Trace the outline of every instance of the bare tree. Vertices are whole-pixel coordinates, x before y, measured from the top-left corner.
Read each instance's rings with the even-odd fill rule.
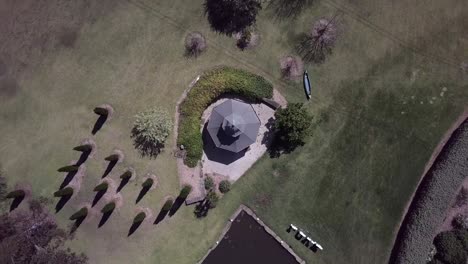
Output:
[[[322,63],[326,59],[327,55],[331,54],[334,46],[335,46],[338,35],[338,29],[336,21],[337,15],[330,19],[322,18],[315,22],[309,34],[305,36],[300,45],[299,51],[305,60],[317,63]]]
[[[189,56],[197,57],[198,56],[205,51],[207,46],[205,38],[200,32],[192,32],[186,35],[185,43],[186,55]]]
[[[300,58],[295,56],[287,55],[289,56],[282,57],[280,60],[280,66],[282,77],[286,79],[290,79],[292,80],[302,76],[304,69],[304,64]]]

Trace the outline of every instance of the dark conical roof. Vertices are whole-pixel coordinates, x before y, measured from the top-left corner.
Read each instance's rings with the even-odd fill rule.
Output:
[[[229,99],[214,108],[208,122],[207,129],[213,141],[217,147],[234,152],[239,152],[255,142],[259,129],[261,123],[252,106],[251,105],[237,100]]]

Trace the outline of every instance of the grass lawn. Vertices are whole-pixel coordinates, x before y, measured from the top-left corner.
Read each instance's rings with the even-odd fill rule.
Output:
[[[336,0],[316,1],[294,20],[276,17],[272,8],[265,8],[257,19],[262,42],[256,49],[240,52],[232,39],[212,32],[203,14],[202,1],[173,0],[169,1],[123,0],[96,7],[105,10],[79,23],[76,41],[72,46],[55,45],[20,58],[27,66],[15,68],[14,76],[18,84],[16,94],[0,93],[0,162],[10,182],[30,182],[36,195],[52,196],[64,177],[55,170],[79,156],[72,148],[91,135],[91,129],[97,117],[91,110],[101,103],[110,103],[115,109],[114,116],[95,137],[99,153],[86,163],[87,173],[79,195],[57,214],[61,225],[69,225],[67,218],[84,202],[92,200],[92,192],[106,166],[104,159],[115,147],[124,151],[125,161],[117,166],[110,177],[116,180],[125,166],[134,166],[138,179],[123,189],[124,205],[103,227],[97,230],[98,219],[82,224],[71,244],[75,250],[84,251],[94,263],[196,263],[214,243],[228,218],[241,203],[247,204],[308,263],[383,263],[389,255],[393,238],[404,207],[414,189],[426,162],[439,139],[468,103],[468,75],[460,72],[459,65],[468,58],[468,2],[461,0],[434,1]],[[197,75],[215,66],[225,65],[246,69],[265,77],[292,102],[304,100],[302,84],[280,80],[279,57],[294,52],[298,37],[319,17],[333,16],[337,11],[342,33],[332,54],[323,65],[307,65],[313,86],[313,100],[306,105],[316,117],[315,129],[309,143],[295,152],[277,159],[263,158],[238,181],[206,219],[198,220],[193,215],[193,207],[184,207],[174,216],[155,226],[143,226],[130,238],[127,233],[135,213],[135,202],[144,173],[152,172],[159,176],[159,186],[139,203],[158,213],[167,195],[177,196],[179,185],[171,149],[174,143],[171,136],[165,152],[155,159],[142,158],[132,145],[130,131],[135,113],[156,106],[164,107],[173,113],[177,99]],[[201,31],[207,39],[208,51],[195,60],[184,58],[184,36],[191,31]],[[308,230],[325,249],[319,255],[307,250],[285,230],[291,222]],[[29,47],[18,44],[13,55]],[[8,54],[9,48],[4,45],[0,52]],[[65,2],[54,0],[51,4]]]

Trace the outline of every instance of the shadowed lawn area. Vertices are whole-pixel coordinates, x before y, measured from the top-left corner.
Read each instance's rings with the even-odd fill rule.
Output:
[[[235,46],[235,40],[212,32],[204,16],[202,0],[188,1],[124,0],[110,3],[111,9],[80,24],[73,45],[53,45],[36,56],[17,56],[22,60],[35,59],[13,74],[19,89],[10,96],[0,96],[0,162],[10,182],[26,181],[33,185],[33,194],[51,197],[62,182],[64,175],[55,170],[72,160],[78,160],[80,153],[70,150],[85,138],[92,137],[97,146],[96,154],[85,161],[86,171],[79,193],[69,201],[57,215],[62,226],[70,225],[69,217],[85,202],[91,202],[94,196],[93,190],[108,165],[104,158],[116,148],[125,152],[125,160],[114,167],[107,177],[119,182],[119,177],[129,165],[137,170],[137,178],[122,189],[123,205],[115,210],[107,223],[98,229],[100,214],[80,226],[70,244],[73,249],[86,252],[92,263],[163,263],[188,264],[197,262],[215,242],[229,217],[241,203],[246,203],[308,263],[382,263],[389,255],[396,226],[427,160],[439,139],[468,101],[468,77],[459,71],[460,62],[468,60],[467,35],[468,2],[459,0],[428,1],[338,0],[316,1],[294,19],[277,19],[275,10],[266,6],[257,18],[261,42],[258,48],[242,51]],[[156,225],[143,225],[132,236],[126,237],[134,216],[135,201],[141,189],[141,178],[148,172],[159,176],[158,188],[146,194],[138,205],[159,212],[167,195],[175,196],[180,192],[175,161],[171,150],[175,143],[171,134],[166,144],[166,150],[155,159],[141,158],[130,137],[135,114],[154,106],[165,108],[173,115],[176,101],[196,76],[216,66],[225,65],[244,69],[265,77],[292,102],[304,102],[302,84],[282,80],[278,59],[294,52],[298,37],[309,30],[314,20],[335,15],[338,7],[345,11],[339,16],[342,32],[330,57],[321,65],[304,65],[311,77],[313,98],[306,106],[315,117],[313,134],[309,143],[290,154],[276,159],[262,158],[202,220],[194,218],[193,207],[183,207],[172,217],[168,217]],[[314,255],[285,231],[290,222],[303,227],[325,248],[323,252]],[[207,39],[207,51],[196,59],[184,58],[184,42],[186,33],[200,31]],[[97,118],[93,108],[104,103],[112,105],[114,114],[93,137],[91,133]],[[98,202],[95,207],[100,211],[104,202]]]

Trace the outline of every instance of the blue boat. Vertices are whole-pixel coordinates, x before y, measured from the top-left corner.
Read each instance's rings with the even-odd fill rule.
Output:
[[[311,87],[310,82],[309,80],[307,71],[305,71],[303,76],[304,90],[308,101],[309,99],[310,101],[311,95]]]

